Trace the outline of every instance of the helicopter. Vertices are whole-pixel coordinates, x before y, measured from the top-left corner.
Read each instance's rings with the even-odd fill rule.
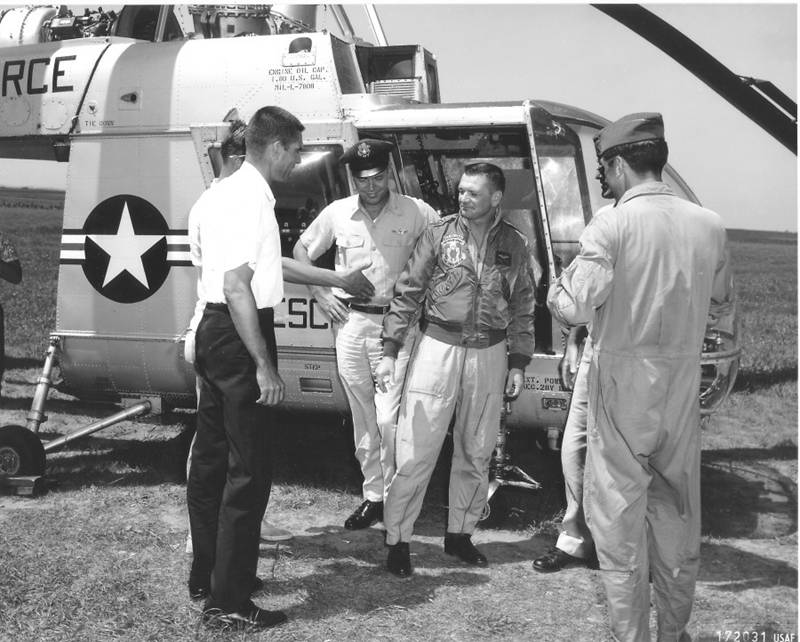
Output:
[[[302,160],[287,182],[274,186],[283,255],[289,257],[300,233],[326,204],[355,192],[353,178],[339,161],[343,151],[363,138],[385,139],[396,146],[389,167],[391,189],[423,199],[443,216],[457,211],[457,184],[465,164],[482,161],[500,166],[506,177],[502,214],[524,234],[544,274],[536,293],[536,346],[519,399],[506,407],[493,463],[494,490],[503,483],[537,489],[535,480],[511,464],[505,450],[505,429],[543,431],[554,450],[565,423],[571,394],[563,385],[558,371],[564,350],[562,332],[545,305],[548,287],[577,254],[580,233],[605,201],[593,176],[596,164],[593,136],[610,121],[580,108],[545,100],[468,103],[441,103],[436,56],[419,45],[388,45],[373,8],[367,7],[377,46],[355,36],[343,7],[331,6],[345,38],[315,28],[316,5],[126,5],[118,13],[99,10],[76,16],[64,8],[41,6],[7,9],[0,14],[0,157],[57,161],[69,164],[59,262],[56,323],[25,426],[0,426],[0,477],[30,479],[30,492],[46,467],[45,453],[121,421],[174,407],[195,407],[195,372],[183,357],[183,337],[195,303],[195,271],[189,256],[187,217],[192,204],[221,171],[220,147],[233,112],[246,119],[263,105],[276,104],[294,113],[305,125]],[[282,378],[286,384],[285,408],[346,414],[349,408],[337,375],[330,321],[305,287],[289,285],[274,316]],[[735,381],[740,351],[735,316],[722,321],[704,340],[700,401],[703,414],[713,413],[728,395]],[[48,393],[52,386],[79,399],[120,402],[121,411],[46,444],[38,438]],[[669,164],[663,178],[677,194],[696,203],[699,199]],[[319,263],[331,267],[330,255]]]

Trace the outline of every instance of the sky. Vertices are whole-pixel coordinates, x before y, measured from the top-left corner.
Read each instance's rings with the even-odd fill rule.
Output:
[[[389,44],[421,44],[434,54],[438,62],[442,102],[540,99],[572,104],[613,120],[633,111],[658,111],[663,113],[671,163],[705,205],[718,212],[730,228],[797,231],[797,157],[684,68],[642,38],[588,4],[544,4],[525,2],[514,4],[398,4],[380,3],[375,5]],[[688,36],[736,74],[769,80],[797,102],[797,7],[795,3],[749,4],[660,4],[644,6]],[[65,168],[54,163],[37,163],[32,173],[31,162],[4,161],[2,185],[64,188]],[[357,33],[374,42],[362,5],[348,5],[348,13]],[[332,15],[320,10],[318,26],[338,32]]]

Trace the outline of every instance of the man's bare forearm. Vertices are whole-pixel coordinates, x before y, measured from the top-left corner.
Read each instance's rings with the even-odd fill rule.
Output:
[[[292,283],[333,287],[342,287],[343,283],[342,278],[338,275],[334,271],[312,265],[310,261],[307,263],[287,257],[283,257],[282,261],[283,275],[284,280]]]
[[[284,257],[282,263],[284,279],[289,282],[315,286],[337,287],[355,296],[362,298],[370,298],[374,293],[374,287],[364,274],[363,270],[371,265],[371,261],[367,259],[358,264],[339,272],[316,267],[312,265],[312,262],[304,245],[299,240],[295,245],[293,252],[295,259]]]
[[[266,343],[261,332],[255,301],[246,275],[240,274],[240,270],[250,270],[245,265],[239,268],[226,272],[224,279],[224,293],[235,329],[257,366],[262,367],[268,364],[274,366],[267,350]]]

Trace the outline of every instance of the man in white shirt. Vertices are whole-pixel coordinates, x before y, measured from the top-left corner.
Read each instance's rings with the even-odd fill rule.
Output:
[[[339,286],[369,297],[373,288],[357,268],[341,274],[304,265],[290,259],[282,262],[279,231],[274,209],[275,200],[269,183],[286,180],[301,158],[303,125],[292,114],[278,107],[263,107],[254,114],[247,127],[245,161],[239,170],[200,196],[191,215],[199,219],[199,247],[202,258],[202,287],[207,303],[196,334],[196,369],[202,380],[195,438],[187,494],[194,552],[189,581],[189,590],[207,587],[209,597],[203,608],[204,621],[228,626],[266,628],[286,621],[284,612],[259,609],[250,599],[250,594],[264,585],[256,576],[260,523],[266,508],[271,479],[271,434],[274,423],[272,407],[283,401],[285,386],[278,372],[273,309],[283,298],[283,279]]]
[[[184,337],[184,358],[188,363],[195,364],[195,333],[203,314],[206,302],[202,287],[201,272],[202,258],[200,252],[199,219],[190,215],[188,225],[189,236],[193,241],[190,247],[192,263],[197,267],[197,300],[194,313]],[[231,121],[230,130],[220,146],[221,162],[219,176],[212,181],[212,187],[238,170],[244,161],[246,149],[245,141],[246,123],[239,119]],[[293,536],[290,531],[278,527],[268,521],[265,514],[261,527],[261,540],[268,542],[279,542],[291,540]],[[207,598],[207,587],[200,587],[190,595],[194,599]],[[191,532],[187,537],[186,552],[192,554]],[[187,461],[187,480],[191,463],[191,449],[194,443],[193,438]],[[196,395],[199,401],[200,391],[200,379],[198,375],[196,387]]]
[[[365,274],[375,287],[375,295],[368,299],[349,296],[339,289],[311,288],[312,293],[333,322],[338,372],[351,409],[356,457],[364,478],[362,487],[363,503],[345,520],[344,527],[351,530],[366,528],[383,519],[384,492],[394,473],[394,446],[397,417],[406,367],[416,339],[416,328],[412,328],[398,356],[394,379],[385,393],[376,389],[373,373],[382,355],[381,335],[383,315],[388,311],[395,283],[413,250],[417,240],[429,224],[440,220],[436,211],[421,200],[389,191],[389,166],[390,153],[395,147],[391,142],[375,139],[363,139],[347,150],[340,161],[349,165],[357,193],[333,202],[323,209],[301,236],[294,248],[294,258],[309,264],[321,256],[335,244],[337,248],[335,268],[344,271],[360,261],[372,260]]]

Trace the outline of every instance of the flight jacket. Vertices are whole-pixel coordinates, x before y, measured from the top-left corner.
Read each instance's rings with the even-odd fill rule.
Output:
[[[384,318],[382,338],[384,356],[396,357],[411,323],[415,321],[418,311],[422,308],[421,326],[424,333],[447,344],[476,348],[486,348],[508,338],[508,367],[524,369],[531,359],[534,347],[534,299],[535,281],[533,259],[527,240],[521,232],[498,216],[489,231],[480,277],[477,273],[467,242],[469,231],[466,221],[457,213],[430,225],[420,237],[410,258],[395,286],[394,297]]]

